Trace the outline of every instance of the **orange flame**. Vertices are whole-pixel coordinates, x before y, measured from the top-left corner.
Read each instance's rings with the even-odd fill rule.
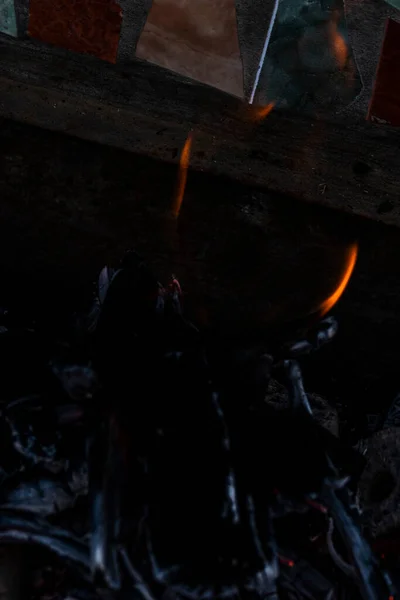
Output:
[[[253,117],[255,121],[259,121],[268,116],[274,108],[275,104],[274,102],[271,102],[265,106],[261,106],[255,107],[253,113]]]
[[[343,293],[349,281],[354,269],[357,258],[358,252],[358,246],[356,242],[350,246],[346,260],[346,264],[345,269],[341,278],[340,282],[334,292],[323,302],[319,308],[319,312],[321,316],[324,316],[336,303],[339,299]]]
[[[337,23],[335,22],[331,22],[329,28],[329,37],[333,54],[338,65],[340,69],[344,68],[346,64],[348,56],[348,49],[347,44],[342,35],[339,33]]]
[[[176,190],[173,202],[172,211],[175,218],[179,217],[180,212],[186,186],[188,169],[190,161],[191,149],[193,138],[193,132],[189,132],[188,136],[184,145],[182,151],[180,158],[178,174],[177,181]]]

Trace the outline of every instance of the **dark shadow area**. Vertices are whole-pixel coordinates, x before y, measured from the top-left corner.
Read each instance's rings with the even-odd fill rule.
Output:
[[[176,175],[175,167],[115,149],[3,120],[0,135],[0,270],[1,276],[0,303],[42,323],[51,330],[66,323],[72,313],[86,308],[91,303],[94,281],[103,264],[115,264],[127,248],[136,247],[164,282],[174,271],[182,283],[186,310],[199,326],[223,336],[267,339],[271,331],[285,327],[289,336],[292,323],[314,311],[335,288],[343,270],[348,245],[358,239],[359,258],[348,288],[333,311],[339,322],[339,334],[330,346],[303,361],[307,389],[319,393],[345,410],[349,420],[349,429],[364,427],[366,414],[384,411],[398,390],[398,339],[400,332],[398,305],[400,294],[400,240],[397,229],[242,186],[228,180],[190,172],[180,217],[176,222],[170,215]]]
[[[387,499],[396,487],[396,482],[392,474],[388,471],[382,471],[377,473],[371,483],[370,493],[370,497],[369,499],[371,503],[380,503]]]

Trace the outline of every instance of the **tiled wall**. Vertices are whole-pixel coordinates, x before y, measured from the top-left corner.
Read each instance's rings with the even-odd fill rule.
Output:
[[[83,54],[91,55],[111,63],[131,61],[135,55],[144,60],[240,97],[244,96],[242,59],[240,53],[237,26],[236,0],[50,0],[0,0],[0,32],[23,38],[27,37],[52,46]],[[256,45],[256,54],[260,53],[265,29],[268,19],[269,3],[275,0],[268,0]],[[255,18],[246,8],[249,0],[239,0],[238,5],[244,7],[241,21],[244,26],[248,17]],[[246,35],[246,42],[243,46],[245,61],[253,45],[252,38]],[[265,0],[253,0],[259,3]]]
[[[152,0],[0,0],[0,32],[10,36],[24,38],[28,36],[41,42],[72,51],[91,55],[112,63],[119,61],[129,61],[134,57],[136,45],[152,4]],[[375,0],[345,0],[346,13],[350,44],[355,56],[363,87],[359,97],[352,102],[347,112],[357,119],[364,119],[371,100],[372,90],[387,17],[394,16],[400,19],[400,14],[384,2]],[[244,73],[244,88],[247,96],[251,90],[265,36],[266,27],[274,0],[235,0],[238,20],[238,30]],[[390,61],[390,77],[399,79],[399,62],[396,58],[386,56],[380,70],[381,78],[389,69],[388,65]],[[378,110],[375,97],[373,115],[392,122],[389,118]],[[376,88],[380,93],[383,89],[378,80]],[[396,32],[396,53],[400,46]],[[188,75],[196,78],[195,74],[184,72]],[[188,60],[185,53],[181,61]],[[213,81],[204,81],[212,85]],[[222,85],[217,87],[228,89]]]
[[[0,31],[9,35],[13,36],[17,36],[17,26],[15,9],[14,4],[14,0],[0,0]]]

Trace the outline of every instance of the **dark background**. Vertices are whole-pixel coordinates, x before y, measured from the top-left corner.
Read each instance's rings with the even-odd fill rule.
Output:
[[[129,153],[3,120],[0,133],[0,271],[1,275],[0,302],[42,322],[51,330],[68,322],[68,316],[89,306],[93,295],[93,283],[103,264],[115,264],[127,248],[134,247],[144,255],[163,282],[174,272],[181,281],[185,295],[185,305],[192,319],[203,328],[217,328],[220,334],[268,339],[270,329],[303,317],[314,310],[334,289],[342,272],[349,243],[359,240],[359,256],[353,276],[343,297],[333,311],[341,326],[337,337],[329,346],[303,361],[307,388],[344,407],[349,426],[364,427],[365,414],[383,412],[399,389],[398,370],[400,320],[398,310],[400,287],[400,237],[395,228],[244,187],[221,178],[215,178],[199,173],[190,173],[180,218],[177,223],[170,217],[177,168]]]

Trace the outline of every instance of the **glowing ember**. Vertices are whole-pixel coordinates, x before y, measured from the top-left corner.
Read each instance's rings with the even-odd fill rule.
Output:
[[[275,104],[274,102],[271,102],[265,106],[263,106],[255,107],[254,110],[253,114],[254,120],[258,121],[261,120],[269,115],[273,109]]]
[[[348,48],[343,36],[339,33],[337,25],[335,22],[331,22],[329,30],[329,35],[331,46],[332,51],[338,66],[342,70],[345,66],[347,61],[348,55]]]
[[[294,567],[294,561],[283,556],[279,554],[278,553],[278,557],[281,563],[286,565],[290,567]]]
[[[173,202],[172,211],[175,218],[179,217],[181,207],[185,191],[187,179],[187,175],[190,159],[192,142],[193,140],[193,133],[189,132],[187,139],[182,150],[179,166],[177,182],[175,196]]]
[[[343,293],[349,281],[353,271],[357,259],[358,251],[358,247],[357,243],[350,246],[346,260],[346,264],[344,272],[341,278],[340,282],[335,290],[321,305],[318,310],[321,316],[325,315],[336,303],[339,299]]]

